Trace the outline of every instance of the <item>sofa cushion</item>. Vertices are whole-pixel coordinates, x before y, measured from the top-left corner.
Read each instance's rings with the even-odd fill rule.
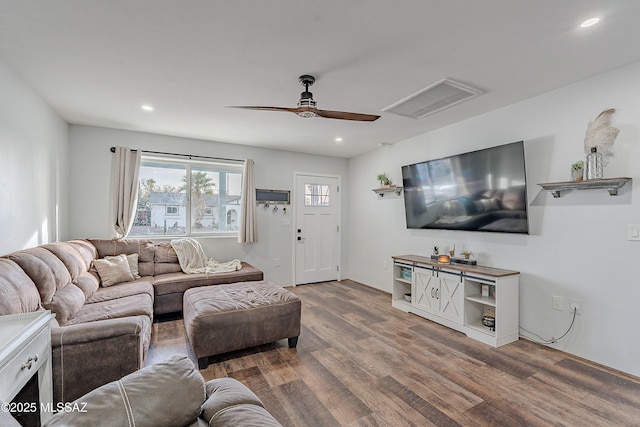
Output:
[[[85,303],[83,307],[77,312],[75,316],[68,321],[65,325],[72,325],[100,320],[125,317],[130,316],[145,315],[152,319],[153,317],[153,300],[148,294],[137,294],[116,299],[90,303]]]
[[[64,263],[71,276],[72,283],[74,282],[81,273],[87,271],[88,267],[84,259],[81,254],[77,252],[73,246],[65,242],[55,242],[41,246],[50,251]]]
[[[93,260],[93,263],[100,277],[102,286],[111,286],[119,283],[132,281],[134,278],[131,271],[128,260],[126,255],[122,254],[117,256],[108,256],[102,259]]]
[[[152,279],[156,295],[163,295],[173,293],[182,293],[188,289],[195,287],[213,285],[233,283],[245,281],[255,281],[262,280],[264,276],[262,271],[246,263],[242,262],[242,269],[232,272],[209,274],[205,273],[189,274],[178,272],[164,274],[157,276]]]
[[[31,279],[38,289],[42,303],[47,303],[51,301],[56,291],[71,283],[71,276],[64,263],[50,251],[42,247],[36,247],[15,252],[6,256],[8,258],[17,263]]]
[[[99,239],[89,239],[88,241],[94,245],[97,249],[99,258],[103,258],[107,256],[116,256],[122,254],[128,255],[135,253],[139,255],[138,263],[140,276],[154,276],[154,258],[156,250],[155,245],[152,241],[148,240],[130,239],[115,239],[111,240]]]
[[[86,300],[85,295],[81,289],[74,284],[70,284],[57,292],[54,296],[51,301],[43,304],[43,307],[56,314],[56,318],[60,325],[64,325],[71,318],[82,308]]]
[[[99,288],[99,278],[95,275],[88,272],[82,272],[75,281],[75,285],[82,290],[85,295],[85,299],[89,299]]]
[[[37,311],[40,307],[40,296],[38,290],[32,280],[22,269],[17,263],[5,258],[0,258],[0,315],[16,314]]]
[[[84,271],[87,271],[91,266],[93,260],[99,258],[97,250],[94,245],[87,240],[80,240],[72,240],[65,243],[67,243],[74,248],[83,259],[85,263],[85,267]]]
[[[162,275],[169,273],[182,272],[177,255],[170,242],[164,241],[156,243],[156,249],[154,261],[155,265],[155,269],[154,276]]]
[[[150,280],[149,282],[150,277],[146,278],[142,278],[131,282],[122,283],[114,286],[106,287],[102,287],[90,298],[86,301],[88,304],[93,303],[112,300],[133,295],[146,294],[152,299],[154,298],[154,290]]]
[[[201,412],[201,406],[205,398],[204,380],[191,361],[185,356],[173,356],[165,361],[149,366],[96,389],[79,398],[76,402],[86,404],[87,412],[58,412],[44,426],[130,426],[143,427],[172,426],[181,427],[193,422]]]

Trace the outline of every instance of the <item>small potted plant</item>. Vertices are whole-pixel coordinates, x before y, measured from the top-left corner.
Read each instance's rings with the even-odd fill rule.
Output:
[[[381,187],[391,187],[392,185],[391,179],[388,177],[386,173],[379,173],[376,178],[380,183]]]
[[[434,245],[433,250],[433,254],[435,255],[439,255],[439,247],[436,245]]]
[[[576,162],[571,165],[571,180],[574,182],[578,182],[583,180],[583,175],[584,175],[583,171],[584,167],[584,161],[581,160]]]
[[[452,249],[449,250],[449,255],[452,259],[455,255],[455,243],[452,248]]]

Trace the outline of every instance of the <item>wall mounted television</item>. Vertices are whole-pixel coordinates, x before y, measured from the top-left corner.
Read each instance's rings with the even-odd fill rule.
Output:
[[[402,171],[407,229],[442,229],[529,234],[528,219],[524,143],[521,141],[439,159],[403,166]]]

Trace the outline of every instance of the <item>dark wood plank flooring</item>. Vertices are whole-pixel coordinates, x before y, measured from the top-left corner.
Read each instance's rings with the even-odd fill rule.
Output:
[[[297,349],[288,349],[287,340],[210,358],[209,368],[200,371],[206,380],[224,376],[234,377],[249,386],[265,404],[268,410],[285,426],[635,426],[640,425],[640,379],[525,340],[494,349],[438,324],[392,308],[389,294],[348,280],[300,286],[290,289],[302,299],[302,329]],[[147,360],[148,365],[177,353],[186,354],[198,365],[185,337],[182,319],[154,322],[152,341]]]

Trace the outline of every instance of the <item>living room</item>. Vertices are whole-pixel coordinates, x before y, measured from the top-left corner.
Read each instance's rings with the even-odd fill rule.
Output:
[[[567,337],[548,346],[634,376],[639,376],[640,342],[631,338],[638,311],[635,307],[640,291],[633,286],[640,245],[627,239],[628,225],[640,223],[634,182],[627,183],[615,197],[603,190],[571,191],[556,199],[537,184],[568,180],[571,163],[585,158],[583,140],[588,123],[602,110],[615,107],[614,125],[620,129],[613,156],[604,170],[604,177],[636,177],[640,123],[637,116],[640,67],[639,57],[624,63],[606,64],[595,51],[589,58],[583,50],[576,63],[600,62],[599,70],[567,80],[548,90],[453,121],[455,109],[467,109],[464,103],[439,113],[453,120],[444,125],[372,147],[353,155],[344,155],[332,140],[320,155],[305,147],[299,151],[257,143],[250,145],[146,131],[144,127],[119,126],[117,120],[109,118],[111,125],[90,125],[94,113],[87,110],[85,119],[71,122],[49,105],[47,92],[28,83],[37,75],[24,75],[13,62],[9,51],[0,52],[0,108],[1,182],[0,202],[4,207],[0,216],[4,238],[0,242],[1,255],[58,240],[115,237],[110,222],[110,187],[112,154],[109,147],[120,145],[143,150],[254,160],[256,188],[293,190],[293,173],[302,171],[337,176],[341,178],[341,206],[340,279],[349,279],[390,294],[392,281],[392,256],[408,254],[430,256],[433,246],[465,248],[474,252],[479,265],[520,271],[519,326],[548,339],[562,335],[573,321],[568,301],[579,300],[581,311]],[[401,166],[513,142],[525,141],[529,226],[529,235],[406,229],[403,196],[380,198],[370,190],[378,186],[376,175],[385,171],[396,185],[402,185]],[[263,270],[266,278],[287,287],[295,283],[293,260],[294,228],[282,226],[282,216],[258,209],[258,242],[240,245],[232,238],[199,239],[209,257],[224,260],[239,258]],[[390,103],[371,108],[334,105],[320,78],[314,89],[323,106],[388,115],[378,110]],[[265,84],[258,78],[251,82],[236,82],[238,92],[245,91],[241,102],[252,102],[251,87]],[[300,88],[296,83],[297,71],[291,69],[292,91],[282,96],[293,103]],[[563,310],[553,309],[553,296],[564,297]],[[243,111],[249,121],[257,115],[279,113]],[[312,123],[311,134],[321,126],[339,126],[329,119],[329,124]],[[143,122],[155,119],[131,111]],[[572,45],[563,45],[567,56],[571,56]],[[415,92],[431,82],[416,83]],[[587,13],[574,2],[573,7],[582,14]],[[522,332],[527,339],[540,340],[533,335]],[[270,99],[254,99],[258,103],[271,103]],[[238,122],[236,126],[250,126],[252,122]],[[610,7],[610,19],[619,18]],[[538,69],[540,75],[554,70]],[[608,27],[597,31],[617,31]],[[623,50],[619,44],[610,50]],[[411,92],[398,94],[397,100]]]

